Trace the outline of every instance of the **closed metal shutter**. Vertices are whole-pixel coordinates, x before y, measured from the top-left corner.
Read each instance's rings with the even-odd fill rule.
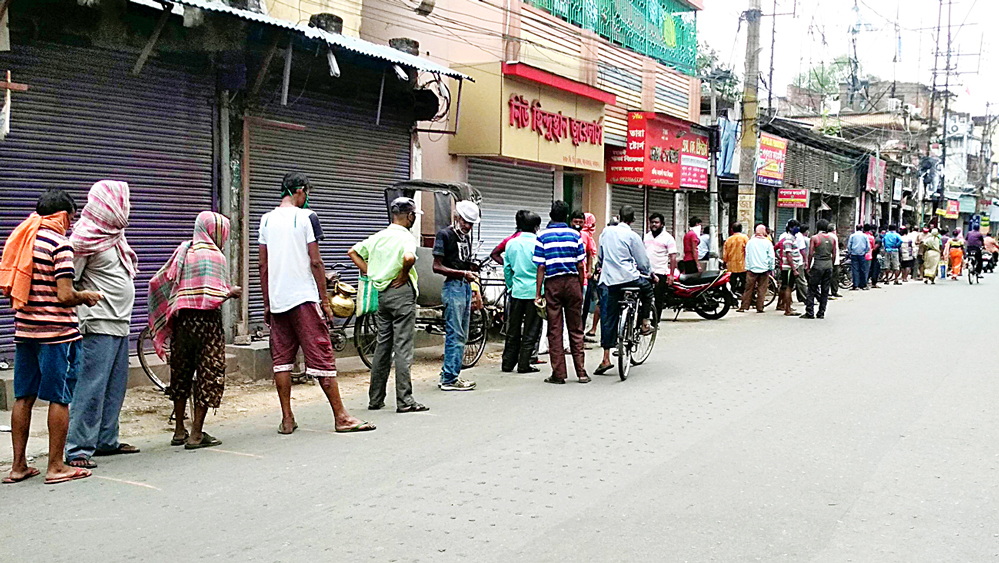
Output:
[[[777,208],[777,221],[774,230],[778,233],[784,233],[786,230],[787,222],[790,220],[795,218],[795,208]]]
[[[255,114],[259,119],[250,119],[250,281],[249,306],[251,327],[263,322],[263,302],[259,282],[257,245],[260,217],[280,204],[280,189],[282,178],[287,172],[298,171],[307,174],[313,187],[308,204],[319,217],[326,238],[319,245],[327,269],[337,262],[351,266],[344,274],[344,280],[354,283],[358,274],[347,256],[348,250],[356,243],[387,226],[388,216],[383,189],[410,178],[411,144],[411,121],[388,106],[383,107],[380,125],[376,125],[377,91],[368,100],[346,100],[313,92],[305,92],[287,107],[275,104]],[[304,130],[289,129],[288,124],[304,126]]]
[[[632,227],[635,232],[640,234],[640,236],[644,234],[646,217],[645,208],[645,188],[640,186],[633,186],[611,185],[611,216],[617,216],[622,206],[627,205],[632,206],[635,210],[636,215],[635,222]]]
[[[42,43],[15,46],[11,52],[0,53],[0,69],[10,69],[16,81],[30,85],[30,91],[14,96],[10,135],[0,144],[0,239],[5,240],[15,226],[34,210],[37,198],[45,189],[58,188],[70,192],[82,210],[90,185],[103,179],[126,181],[130,185],[131,215],[126,237],[139,256],[140,274],[135,281],[136,300],[132,318],[132,332],[135,336],[148,322],[146,299],[149,278],[167,261],[179,242],[191,238],[196,214],[213,208],[213,81],[199,69],[149,60],[138,77],[130,75],[137,54]],[[13,351],[13,315],[6,303],[0,311],[0,353],[5,355]]]
[[[688,218],[691,219],[698,216],[702,221],[702,225],[706,227],[710,225],[710,203],[709,194],[705,192],[688,192]]]
[[[481,258],[488,255],[498,243],[516,230],[515,216],[517,211],[524,209],[537,213],[542,218],[542,227],[548,223],[554,191],[554,171],[545,168],[481,159],[469,158],[468,163],[468,182],[482,193],[480,233],[482,242],[478,254]]]
[[[672,232],[674,229],[675,191],[653,188],[648,188],[648,211],[646,215],[650,215],[657,212],[665,215],[665,222],[666,230],[675,236],[677,234]]]

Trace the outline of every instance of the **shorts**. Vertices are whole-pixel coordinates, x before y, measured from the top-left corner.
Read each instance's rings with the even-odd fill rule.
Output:
[[[797,273],[792,269],[782,269],[780,276],[781,285],[781,289],[791,289],[795,288],[797,276]]]
[[[885,258],[885,269],[892,271],[897,271],[901,269],[900,262],[900,253],[896,250],[891,251],[887,251]]]
[[[287,372],[293,370],[299,347],[305,356],[306,374],[315,377],[336,377],[335,360],[327,326],[319,305],[314,302],[305,302],[288,311],[271,315],[270,332],[270,349],[274,373]]]
[[[33,397],[56,404],[67,405],[71,402],[82,358],[80,340],[55,344],[47,344],[36,341],[24,340],[15,344],[14,391],[15,399]]]
[[[915,259],[912,259],[908,260],[902,260],[901,263],[901,268],[904,269],[913,269],[915,266]]]

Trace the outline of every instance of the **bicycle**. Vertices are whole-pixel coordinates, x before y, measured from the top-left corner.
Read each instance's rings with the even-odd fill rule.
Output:
[[[969,285],[980,283],[982,275],[978,265],[978,258],[975,253],[968,252],[965,257],[964,266],[967,272],[968,281]]]
[[[622,381],[626,380],[630,372],[631,367],[643,364],[651,354],[658,332],[658,323],[652,318],[652,333],[645,335],[641,334],[642,319],[638,319],[639,299],[639,293],[640,289],[636,286],[629,286],[622,289],[621,309],[618,326],[617,350],[619,374]]]

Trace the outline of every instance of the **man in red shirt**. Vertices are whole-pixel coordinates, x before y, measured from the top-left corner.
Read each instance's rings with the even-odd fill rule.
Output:
[[[683,259],[679,264],[679,269],[682,274],[695,274],[700,272],[700,265],[698,261],[698,246],[700,242],[701,226],[702,222],[701,219],[695,216],[689,220],[690,230],[683,236]]]

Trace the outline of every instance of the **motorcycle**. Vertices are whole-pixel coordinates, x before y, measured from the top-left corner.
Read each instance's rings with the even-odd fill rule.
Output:
[[[712,320],[722,319],[731,308],[731,293],[728,287],[731,275],[728,271],[710,271],[697,274],[683,274],[671,284],[667,285],[664,296],[664,308],[672,309],[676,311],[675,321],[681,311],[691,311],[705,319]]]

